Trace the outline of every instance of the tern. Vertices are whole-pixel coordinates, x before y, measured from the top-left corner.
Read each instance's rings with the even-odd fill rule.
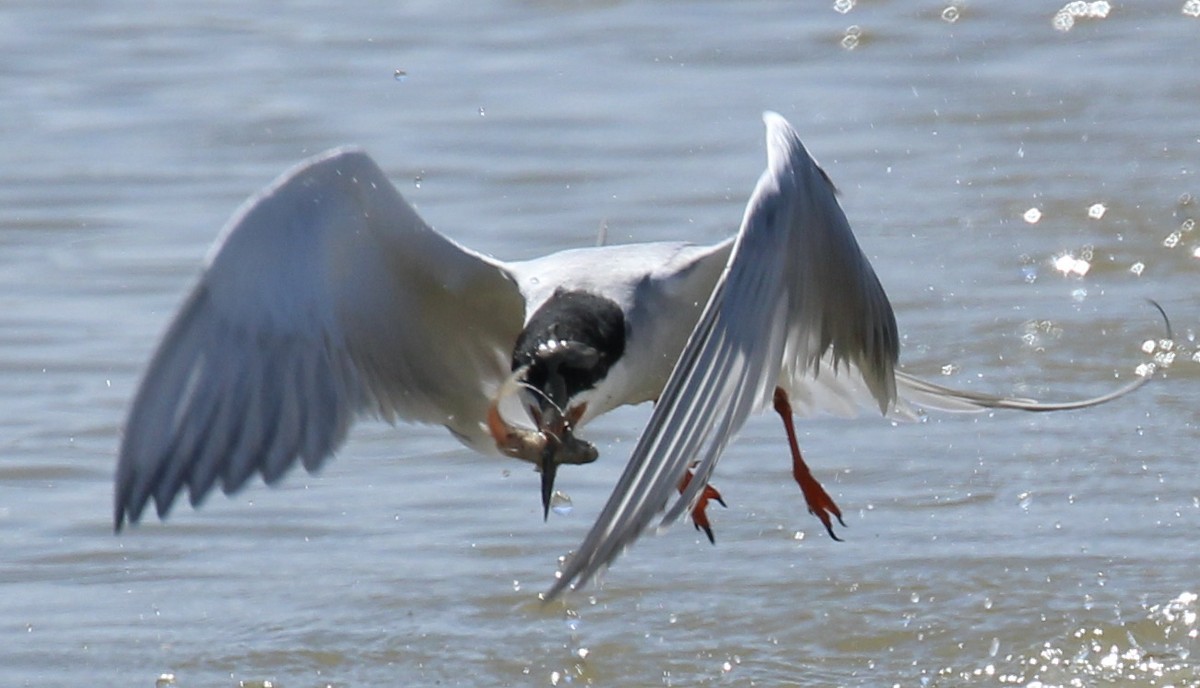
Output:
[[[767,160],[735,235],[712,246],[665,242],[572,249],[527,261],[503,262],[463,247],[427,225],[366,153],[357,148],[338,148],[301,163],[245,202],[222,230],[195,285],[171,322],[147,368],[126,419],[115,478],[114,529],[137,522],[151,499],[162,519],[184,488],[195,507],[218,485],[230,494],[256,474],[273,484],[297,461],[313,472],[343,443],[354,420],[362,416],[440,425],[475,451],[526,460],[540,470],[543,516],[548,509],[559,465],[592,463],[599,451],[576,434],[591,420],[619,406],[654,401],[654,409],[614,490],[588,535],[544,596],[547,600],[588,582],[660,516],[664,526],[685,513],[713,539],[704,507],[720,496],[709,483],[718,458],[750,414],[772,407],[783,420],[796,480],[809,508],[832,537],[842,512],[806,465],[797,443],[792,416],[875,410],[888,417],[912,417],[926,409],[963,412],[999,408],[1039,411],[1077,409],[1116,399],[1150,380],[1145,375],[1102,397],[1054,404],[950,389],[898,371],[899,338],[892,308],[837,199],[835,187],[783,116],[765,112]]]

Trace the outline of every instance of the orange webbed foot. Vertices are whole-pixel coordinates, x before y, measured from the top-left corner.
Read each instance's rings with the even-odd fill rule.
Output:
[[[710,542],[715,545],[715,537],[709,520],[706,513],[706,509],[710,500],[714,500],[724,507],[728,507],[718,490],[710,484],[705,486],[691,512],[691,517],[696,530],[703,530]],[[694,474],[690,466],[678,485],[678,490],[682,494],[690,483]]]
[[[819,519],[832,539],[836,541],[843,541],[833,532],[831,516],[835,517],[842,527],[847,527],[839,508],[820,483],[812,474],[802,457],[795,433],[790,402],[785,391],[777,386],[774,396],[774,408],[781,417],[785,426],[793,461],[793,476],[804,496],[809,512]]]
[[[820,483],[814,478],[802,461],[794,472],[794,476],[801,489],[807,503],[808,511],[819,519],[832,539],[836,541],[843,541],[833,532],[831,516],[835,517],[842,527],[847,527],[839,508]],[[803,467],[803,471],[797,469]]]

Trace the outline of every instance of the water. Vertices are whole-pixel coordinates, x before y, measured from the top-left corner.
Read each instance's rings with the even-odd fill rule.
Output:
[[[1056,31],[1053,3],[983,3],[583,2],[392,3],[368,8],[250,3],[12,2],[0,14],[0,524],[0,675],[6,685],[690,685],[919,686],[1196,685],[1198,550],[1196,295],[1200,91],[1195,88],[1200,26],[1188,2],[1125,3]],[[648,412],[626,409],[590,428],[602,460],[558,477],[572,507],[542,523],[536,476],[523,465],[472,455],[437,429],[364,423],[320,477],[294,472],[274,491],[260,485],[114,537],[109,523],[113,459],[124,411],[146,359],[220,225],[243,198],[302,157],[337,144],[363,144],[430,221],[466,244],[511,259],[592,243],[688,238],[713,242],[733,230],[764,161],[759,113],[768,107],[787,115],[838,184],[849,216],[899,311],[906,368],[948,384],[1055,398],[1105,392],[1162,351],[1140,349],[1162,333],[1146,297],[1158,299],[1175,321],[1175,357],[1163,380],[1120,402],[1090,411],[1036,417],[1001,413],[896,426],[875,419],[802,423],[805,454],[847,514],[846,544],[832,543],[802,506],[775,418],[750,422],[716,472],[728,509],[711,508],[718,546],[686,526],[641,541],[595,586],[562,604],[538,605],[559,558],[577,544],[604,500]],[[1054,269],[1060,256],[1079,261],[1089,247],[1086,271]]]

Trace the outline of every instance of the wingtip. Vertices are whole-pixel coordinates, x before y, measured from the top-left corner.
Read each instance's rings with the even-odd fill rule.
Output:
[[[787,120],[777,112],[772,110],[765,110],[762,114],[762,118],[765,125],[769,128],[781,125],[788,125]]]
[[[776,112],[768,110],[763,112],[762,118],[766,129],[766,142],[768,162],[768,168],[777,169],[782,165],[793,155],[793,151],[799,147],[799,138],[793,127],[783,116]]]
[[[763,110],[762,117],[762,124],[767,127],[767,139],[777,136],[784,136],[793,132],[792,124],[785,117],[774,110]]]

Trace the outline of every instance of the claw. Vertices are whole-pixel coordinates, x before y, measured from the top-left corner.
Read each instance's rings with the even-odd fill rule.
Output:
[[[715,545],[715,539],[711,524],[706,514],[707,505],[710,500],[715,500],[723,507],[728,507],[717,489],[710,485],[706,485],[692,510],[691,515],[695,528],[704,532],[710,542]],[[692,468],[690,467],[681,479],[678,489],[681,494],[685,491],[693,476]]]
[[[794,429],[792,409],[786,392],[778,386],[774,394],[774,408],[781,417],[785,427],[793,460],[793,476],[803,493],[809,512],[819,519],[832,539],[836,541],[842,541],[833,530],[831,516],[835,517],[842,527],[847,527],[839,508],[820,483],[812,474],[802,457]]]

